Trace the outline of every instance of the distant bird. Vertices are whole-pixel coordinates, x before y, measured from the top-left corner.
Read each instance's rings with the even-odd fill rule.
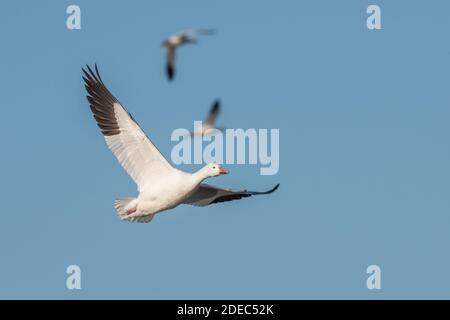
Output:
[[[175,69],[176,49],[182,45],[187,44],[193,44],[197,43],[197,35],[211,35],[215,33],[215,30],[209,29],[198,29],[194,30],[184,31],[171,36],[165,40],[161,45],[166,48],[166,74],[169,81],[173,80],[175,73]]]
[[[225,129],[223,128],[219,128],[215,127],[215,124],[218,116],[220,112],[220,100],[215,100],[206,118],[202,123],[202,127],[198,130],[191,132],[191,136],[194,137],[202,137],[208,135],[212,133],[214,129],[217,130],[223,131]]]
[[[121,219],[133,222],[150,222],[155,214],[175,207],[181,204],[189,204],[197,206],[206,206],[211,204],[239,199],[256,195],[268,194],[274,192],[279,185],[266,192],[239,191],[211,186],[203,183],[205,179],[229,173],[222,166],[212,163],[206,165],[198,171],[191,174],[172,167],[146,135],[139,125],[105,86],[95,64],[95,74],[87,64],[87,70],[83,68],[85,86],[91,110],[108,146],[121,164],[137,185],[139,193],[138,198],[116,198],[115,207]]]

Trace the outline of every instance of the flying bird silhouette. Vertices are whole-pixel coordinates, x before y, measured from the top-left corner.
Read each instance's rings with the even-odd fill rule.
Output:
[[[220,113],[221,105],[219,100],[215,100],[211,107],[211,108],[206,118],[202,123],[202,127],[191,132],[191,136],[194,137],[202,137],[210,134],[214,131],[212,130],[217,130],[224,131],[224,128],[220,127],[215,127],[216,122],[219,114]]]
[[[169,81],[173,80],[175,75],[175,66],[176,54],[177,48],[183,45],[188,44],[193,44],[197,43],[197,39],[199,35],[211,35],[215,33],[215,30],[211,29],[199,29],[195,30],[190,30],[181,32],[173,35],[166,39],[161,45],[166,48],[166,74]]]

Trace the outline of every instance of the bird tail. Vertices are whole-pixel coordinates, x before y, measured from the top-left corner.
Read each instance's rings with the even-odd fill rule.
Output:
[[[129,221],[131,222],[146,223],[150,222],[153,218],[154,214],[141,215],[137,212],[138,198],[117,198],[115,201],[115,207],[118,213],[119,217],[123,220]]]
[[[115,207],[117,211],[117,212],[121,219],[127,219],[127,217],[136,211],[137,203],[137,199],[135,198],[116,198],[115,201]]]

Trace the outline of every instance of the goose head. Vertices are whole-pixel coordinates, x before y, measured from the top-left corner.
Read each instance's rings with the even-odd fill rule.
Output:
[[[208,163],[203,169],[208,177],[212,177],[228,174],[229,172],[221,166],[217,164],[213,163]]]

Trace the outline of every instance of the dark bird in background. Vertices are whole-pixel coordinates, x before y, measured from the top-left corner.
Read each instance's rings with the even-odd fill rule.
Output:
[[[179,47],[186,44],[196,44],[198,40],[196,39],[200,35],[211,35],[215,33],[215,30],[209,29],[199,29],[195,30],[184,31],[171,36],[165,40],[162,44],[163,47],[166,48],[166,71],[167,77],[169,81],[173,80],[175,75],[175,71],[176,49]]]
[[[217,130],[224,131],[224,128],[215,127],[216,121],[219,114],[220,113],[221,105],[219,100],[215,100],[212,105],[210,110],[206,118],[202,123],[202,127],[198,130],[191,132],[191,136],[194,137],[202,137],[210,134],[213,133],[213,130]]]

